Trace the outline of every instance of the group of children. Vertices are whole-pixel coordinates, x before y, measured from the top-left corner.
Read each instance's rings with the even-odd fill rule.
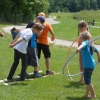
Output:
[[[14,61],[11,68],[7,78],[8,80],[12,80],[13,78],[13,76],[19,63],[19,59],[21,59],[22,65],[21,73],[20,76],[20,80],[23,81],[25,80],[26,72],[26,70],[28,66],[32,66],[34,67],[34,71],[33,76],[34,78],[39,77],[41,77],[41,74],[38,73],[38,68],[39,64],[38,63],[38,59],[40,59],[41,50],[42,50],[45,58],[46,66],[47,70],[46,71],[46,75],[50,75],[55,73],[54,72],[50,70],[50,55],[51,55],[48,42],[48,32],[50,32],[52,36],[51,38],[52,42],[55,38],[53,30],[50,24],[46,22],[45,21],[45,14],[41,12],[37,17],[36,20],[32,21],[27,25],[25,30],[23,31],[18,30],[15,28],[11,29],[12,39],[14,40],[10,43],[9,47],[11,48],[14,47]],[[37,52],[37,48],[38,46],[38,50]],[[38,41],[38,45],[37,43]]]
[[[19,63],[19,59],[21,59],[22,65],[21,73],[20,75],[20,79],[21,81],[25,80],[26,70],[29,65],[34,67],[34,72],[33,77],[41,77],[41,74],[38,73],[38,68],[39,64],[38,63],[38,59],[40,59],[41,51],[41,49],[43,53],[45,58],[46,69],[46,74],[49,75],[54,74],[54,72],[50,70],[50,57],[51,55],[49,47],[48,38],[48,32],[50,32],[52,36],[51,39],[53,42],[55,38],[55,36],[53,30],[50,24],[46,22],[45,21],[45,14],[43,13],[39,13],[38,17],[33,21],[29,23],[24,31],[16,30],[18,29],[14,28],[11,31],[13,40],[10,44],[9,46],[10,48],[14,47],[14,61],[11,68],[8,76],[7,79],[10,80],[12,79],[17,67]],[[86,23],[87,22],[81,21],[78,24],[78,28],[81,33],[78,40],[78,47],[76,51],[78,53],[79,51],[79,60],[80,70],[81,72],[85,71],[83,72],[85,73],[81,74],[81,78],[80,78],[79,82],[85,82],[86,86],[87,84],[86,91],[86,95],[84,95],[88,98],[96,98],[96,94],[95,94],[93,86],[91,82],[91,79],[92,73],[95,67],[95,62],[93,54],[93,52],[96,52],[98,57],[98,62],[100,62],[100,55],[98,50],[94,45],[93,47],[93,43],[89,43],[92,39],[92,37],[88,30],[88,27]],[[89,91],[92,94],[90,95],[89,96]]]

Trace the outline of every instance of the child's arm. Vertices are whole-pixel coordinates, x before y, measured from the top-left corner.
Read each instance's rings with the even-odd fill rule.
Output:
[[[9,47],[12,48],[16,45],[26,39],[24,37],[15,42],[10,44]]]
[[[81,45],[77,48],[76,53],[77,53],[81,51],[81,50],[84,46],[85,45]]]
[[[52,37],[51,36],[51,41],[54,41],[55,39],[55,35],[52,29],[51,31],[48,31],[51,33]]]
[[[21,32],[20,34],[19,32],[15,38],[11,43],[15,43],[20,36]]]

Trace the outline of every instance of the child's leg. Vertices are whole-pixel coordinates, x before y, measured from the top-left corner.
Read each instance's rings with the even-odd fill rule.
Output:
[[[79,60],[80,72],[83,72],[84,70],[82,67],[82,57],[80,52],[79,54]],[[82,73],[79,81],[80,82],[84,83],[82,82],[84,82],[84,75]]]
[[[94,69],[85,68],[84,71],[84,79],[86,86],[87,84],[86,91],[86,96],[88,97],[90,91],[91,93],[91,97],[94,97],[92,98],[96,97],[93,86],[91,82],[91,78],[93,70]]]
[[[18,51],[16,50],[14,50],[14,63],[13,63],[8,76],[7,79],[9,79],[7,80],[12,79],[13,76],[19,63],[19,58]]]
[[[84,96],[89,97],[89,90],[90,92],[89,87],[87,84],[86,89],[86,95]]]
[[[25,80],[26,72],[27,59],[27,55],[19,52],[19,55],[21,59],[22,66],[20,78],[23,82]]]
[[[88,85],[88,87],[91,93],[91,98],[96,98],[96,93],[95,95],[94,89],[92,83]]]
[[[34,71],[37,71],[38,73],[38,67],[34,67]]]
[[[50,58],[46,58],[45,61],[47,71],[51,70],[50,69]]]

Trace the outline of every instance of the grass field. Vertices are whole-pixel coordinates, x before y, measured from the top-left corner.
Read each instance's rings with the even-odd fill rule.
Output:
[[[72,78],[75,79],[72,81],[68,78],[63,76],[62,74],[58,74],[60,75],[56,75],[50,76],[46,78],[42,78],[36,79],[32,81],[28,81],[22,82],[18,84],[13,85],[5,86],[2,84],[0,84],[0,91],[1,89],[0,96],[1,100],[88,100],[84,98],[85,89],[85,85],[84,84],[80,84],[76,82],[79,78],[79,77]],[[3,38],[5,39],[0,39],[1,44],[2,43],[0,47],[0,56],[1,54],[0,60],[1,66],[0,75],[0,79],[2,79],[6,78],[13,60],[13,49],[9,49],[8,46],[9,39],[7,39]],[[52,54],[51,65],[51,69],[52,69],[57,72],[61,72],[62,70],[63,64],[64,66],[66,56],[67,54],[67,48],[58,46],[51,45],[50,47],[51,49]],[[100,99],[99,90],[99,81],[96,80],[99,80],[99,74],[98,69],[99,71],[99,64],[95,71],[93,77],[93,82],[95,89],[98,98],[95,100],[99,100]],[[73,63],[71,62],[69,66],[71,67],[70,70],[71,72],[71,69],[75,71],[77,74],[78,70],[77,56],[74,56],[76,57],[72,60],[73,62]],[[45,69],[43,57],[42,58],[40,62],[40,66],[39,69],[43,70],[43,74],[45,73]],[[15,76],[19,74],[20,72],[20,64],[19,66],[15,75]],[[28,67],[30,68],[26,71],[28,72],[32,72],[32,67]],[[74,51],[74,50],[70,53],[72,54]],[[4,46],[5,44],[5,48]]]
[[[83,12],[73,13],[59,13],[61,14],[54,13],[50,15],[55,16],[58,18],[56,20],[62,23],[55,25],[53,25],[54,31],[55,29],[56,38],[67,40],[71,40],[71,41],[75,40],[78,36],[78,32],[77,23],[81,20],[74,20],[73,17],[75,15],[79,17],[81,17],[89,19],[95,19],[95,22],[99,22],[99,24],[95,24],[96,26],[100,26],[100,20],[99,15],[100,17],[100,11],[81,11]],[[93,39],[99,36],[100,34],[100,29],[98,28],[90,28],[90,32],[92,35]],[[100,44],[100,40],[99,40],[94,43],[99,44]],[[57,17],[60,16],[60,18]]]
[[[62,75],[64,74],[61,73],[61,74],[51,76],[44,78],[35,79],[32,81],[27,81],[16,84],[5,86],[4,85],[0,83],[0,100],[86,100],[88,99],[84,98],[85,92],[85,85],[83,84],[77,83],[79,76],[73,78],[73,80],[69,80],[71,79]],[[56,33],[56,37],[61,39],[68,40],[74,40],[77,36],[77,20],[73,20],[72,17],[74,14],[75,13],[69,14],[63,14],[65,13],[61,14],[61,18],[57,18],[57,22],[58,21],[62,22],[58,25],[53,25],[55,33]],[[10,69],[11,65],[13,61],[13,49],[9,49],[8,46],[11,40],[11,36],[10,35],[5,33],[5,38],[0,38],[0,66],[0,79],[5,79],[7,76]],[[51,69],[55,71],[56,72],[62,72],[62,69],[62,68],[65,63],[68,50],[68,48],[60,46],[56,46],[52,44],[51,43],[50,47],[52,55],[51,64]],[[97,99],[94,100],[100,100],[100,91],[99,87],[100,85],[99,78],[100,76],[99,69],[100,71],[99,64],[98,63],[97,67],[94,72],[93,75],[92,79],[95,90],[97,95]],[[78,63],[78,55],[76,55],[71,61],[69,64],[69,69],[71,73],[75,73],[79,72]],[[43,71],[42,74],[45,74],[45,67],[43,55],[42,56],[42,57],[39,64],[40,64],[39,69]],[[19,74],[20,72],[21,64],[19,64],[19,66],[16,71],[15,76]],[[32,72],[33,70],[32,66],[31,68],[30,66],[27,71],[28,72]],[[99,32],[92,36],[94,37],[99,36]],[[73,48],[71,52],[71,54],[73,54],[75,50],[75,48]],[[98,30],[91,29],[92,32],[96,32]],[[0,25],[0,29],[5,26],[6,25]],[[57,17],[57,14],[53,14],[51,15],[56,15]],[[99,43],[99,42],[100,41],[96,42]]]

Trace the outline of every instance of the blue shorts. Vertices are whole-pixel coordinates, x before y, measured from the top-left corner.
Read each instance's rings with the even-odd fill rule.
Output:
[[[90,68],[84,68],[84,80],[86,85],[89,85],[91,83],[91,79],[92,73],[94,69]]]

